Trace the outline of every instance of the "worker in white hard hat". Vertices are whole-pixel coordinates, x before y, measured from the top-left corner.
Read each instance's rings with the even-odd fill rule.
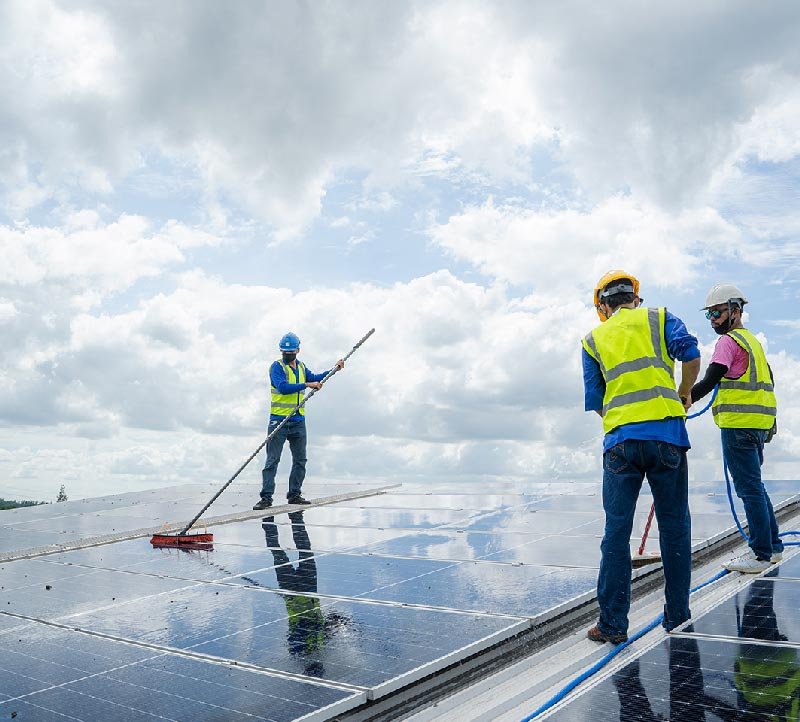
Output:
[[[773,507],[761,477],[764,448],[777,430],[776,416],[777,410],[772,372],[761,344],[753,333],[742,326],[743,307],[749,301],[738,287],[728,282],[714,286],[709,292],[703,307],[714,331],[720,336],[705,375],[691,390],[691,401],[697,401],[719,384],[719,391],[712,407],[714,419],[721,431],[723,453],[737,494],[743,503],[750,534],[748,552],[727,562],[724,567],[731,571],[759,573],[782,559],[783,547]]]
[[[665,581],[665,601],[663,625],[668,632],[690,618],[689,599],[691,568],[691,523],[688,502],[688,475],[687,452],[690,446],[685,423],[685,406],[701,365],[697,339],[688,332],[683,322],[664,308],[645,308],[639,293],[639,280],[629,273],[617,270],[606,273],[596,284],[593,299],[601,323],[583,339],[582,359],[586,410],[597,412],[602,418],[605,435],[603,445],[603,501],[605,524],[598,581],[599,621],[586,634],[593,641],[617,644],[627,639],[632,567],[630,540],[637,501],[644,479],[648,480],[654,500]],[[681,383],[676,389],[674,374],[676,360],[681,362]]]

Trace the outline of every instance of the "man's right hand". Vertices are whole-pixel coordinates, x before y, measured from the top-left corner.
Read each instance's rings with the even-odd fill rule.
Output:
[[[322,388],[322,384],[319,382],[306,382],[305,386],[312,389],[316,390],[320,390]]]

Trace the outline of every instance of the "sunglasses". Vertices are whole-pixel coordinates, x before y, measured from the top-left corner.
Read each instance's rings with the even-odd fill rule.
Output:
[[[716,320],[720,318],[723,313],[727,312],[727,309],[723,309],[721,310],[707,310],[705,314],[705,318]]]

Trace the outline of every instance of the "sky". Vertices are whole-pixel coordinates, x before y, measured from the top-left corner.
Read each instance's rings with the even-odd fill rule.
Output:
[[[700,310],[712,284],[734,281],[748,296],[746,324],[764,343],[778,383],[779,433],[766,452],[765,478],[800,476],[800,81],[800,7],[794,2],[471,2],[467,0],[304,2],[12,0],[0,4],[0,432],[0,497],[53,500],[63,483],[70,499],[191,482],[223,483],[264,438],[269,404],[267,373],[281,335],[291,329],[302,339],[301,358],[313,372],[327,369],[373,326],[377,332],[308,406],[309,477],[336,480],[496,482],[505,479],[600,481],[602,431],[598,417],[584,412],[579,340],[597,324],[591,289],[605,271],[619,267],[639,277],[645,302],[677,313],[699,339],[705,367],[716,338]],[[691,480],[722,478],[718,433],[709,414],[689,422]],[[261,457],[242,474],[242,482],[259,483]]]

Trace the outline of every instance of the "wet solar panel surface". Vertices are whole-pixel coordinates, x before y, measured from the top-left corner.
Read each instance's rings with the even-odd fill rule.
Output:
[[[570,722],[617,722],[624,720],[695,722],[706,720],[796,720],[800,677],[800,655],[796,648],[749,644],[739,641],[715,641],[684,637],[671,637],[588,690],[543,719]]]
[[[358,693],[184,657],[161,653],[72,631],[34,624],[25,630],[25,635],[0,635],[0,694],[5,702],[0,705],[0,719],[26,719],[137,720],[154,718],[170,720],[292,720],[334,705],[331,711],[357,703],[363,697]]]
[[[800,581],[783,581],[772,578],[755,579],[749,586],[707,612],[693,623],[693,631],[698,634],[714,636],[724,636],[773,642],[785,641],[800,644],[800,621],[797,616],[800,605]]]
[[[145,537],[0,564],[0,651],[17,672],[0,685],[0,717],[15,710],[31,719],[57,719],[59,710],[70,709],[76,719],[140,719],[155,714],[167,719],[295,719],[310,714],[326,720],[370,694],[378,696],[529,626],[533,617],[595,589],[603,516],[597,484],[519,484],[508,481],[484,496],[478,486],[409,484],[388,493],[293,513],[214,526],[214,549],[202,551],[152,549]],[[215,490],[212,486],[188,486],[21,510],[0,518],[0,550],[26,548],[187,518],[187,509],[200,508]],[[731,525],[718,488],[694,498],[704,533],[714,534]],[[250,511],[258,487],[243,485],[222,496],[213,515]],[[309,483],[307,496],[371,489],[372,485]],[[646,520],[650,498],[641,497],[632,544]],[[49,626],[45,622],[67,625],[89,633]],[[248,668],[231,668],[230,660]]]

